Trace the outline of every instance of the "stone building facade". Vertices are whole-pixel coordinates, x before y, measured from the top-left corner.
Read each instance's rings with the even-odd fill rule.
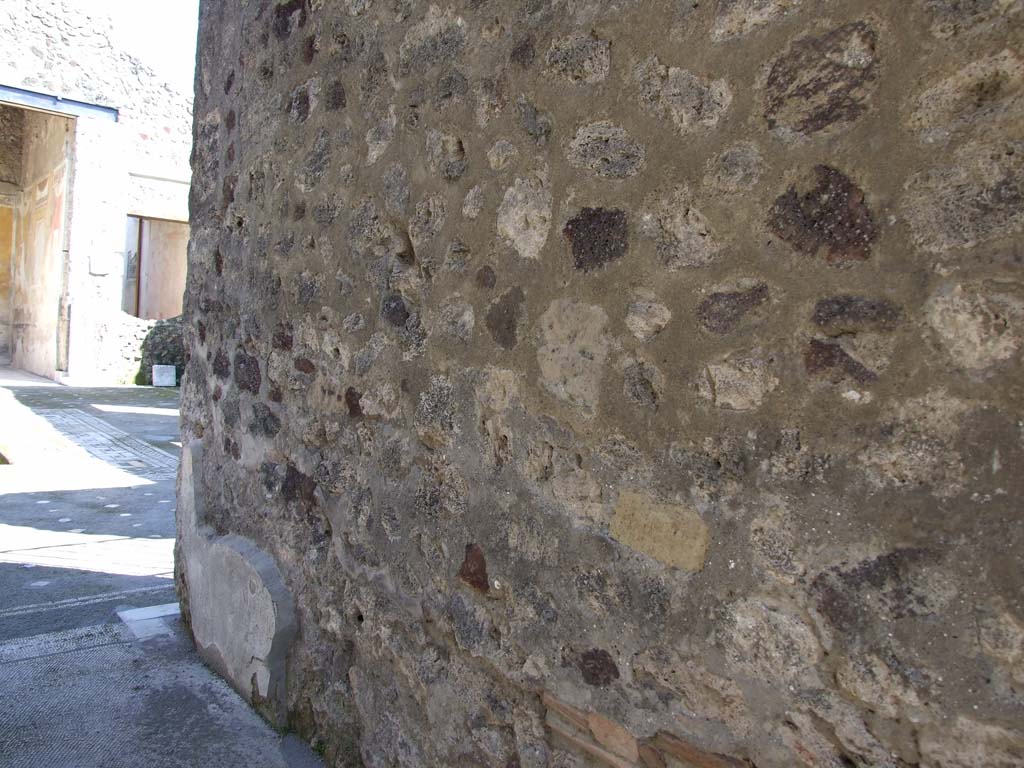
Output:
[[[320,745],[331,766],[870,767],[1024,766],[1024,522],[1021,518],[1024,174],[1024,11],[1020,0],[547,0],[424,2],[373,0],[202,0],[196,98],[186,342],[178,584],[201,651],[268,715]]]
[[[28,3],[5,2],[0,35],[0,237],[0,359],[47,377],[78,382],[120,383],[136,379],[142,343],[154,321],[180,313],[186,266],[191,110],[191,96],[176,91],[110,41],[110,18],[92,17],[65,0],[44,0]]]

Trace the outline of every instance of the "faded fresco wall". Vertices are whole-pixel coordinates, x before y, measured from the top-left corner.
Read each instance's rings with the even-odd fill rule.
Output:
[[[0,362],[10,362],[11,345],[11,276],[13,249],[13,229],[22,169],[23,117],[22,111],[0,104]]]
[[[58,368],[58,329],[64,281],[68,176],[71,153],[72,122],[65,118],[34,112],[25,112],[21,184],[12,279],[12,363],[17,367],[47,377],[54,377]]]
[[[1024,524],[1021,519],[1024,310],[1020,247],[1024,218],[1024,9],[1018,0],[727,0],[703,2],[603,0],[427,3],[203,0],[197,83],[183,439],[203,452],[182,476],[179,587],[207,650],[217,645],[217,615],[272,592],[269,581],[234,594],[195,563],[235,568],[257,549],[273,560],[294,601],[294,641],[282,600],[275,639],[289,643],[283,675],[260,668],[244,634],[214,649],[234,683],[270,712],[280,690],[287,723],[323,748],[332,766],[921,766],[951,768],[1024,765]]]
[[[10,362],[11,343],[11,280],[13,245],[13,230],[15,214],[14,208],[0,204],[0,361]]]
[[[154,220],[146,220],[143,227],[143,258],[141,262],[139,316],[143,318],[161,320],[181,315],[187,268],[187,247],[190,228],[185,223]]]

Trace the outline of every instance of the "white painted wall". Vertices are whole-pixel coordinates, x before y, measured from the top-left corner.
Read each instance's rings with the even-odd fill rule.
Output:
[[[186,223],[156,220],[142,220],[142,247],[139,304],[139,317],[146,319],[166,319],[181,314],[187,269],[187,250],[190,227]]]

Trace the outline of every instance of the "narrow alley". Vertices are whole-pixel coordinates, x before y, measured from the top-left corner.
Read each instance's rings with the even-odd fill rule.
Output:
[[[180,620],[173,578],[175,479],[178,460],[178,389],[146,387],[70,388],[9,368],[0,368],[0,583],[0,764],[8,768],[119,768],[123,766],[263,766],[299,768],[320,764],[301,741],[275,733],[228,685],[202,665]]]

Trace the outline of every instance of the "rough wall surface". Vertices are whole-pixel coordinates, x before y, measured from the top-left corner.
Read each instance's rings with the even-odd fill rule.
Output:
[[[152,384],[152,365],[174,365],[176,373],[176,380],[179,384],[185,368],[185,355],[183,343],[183,325],[181,316],[164,320],[156,321],[148,332],[141,346],[141,358],[134,383],[145,385]]]
[[[203,438],[205,458],[195,478],[217,533],[247,537],[272,556],[294,596],[299,631],[288,662],[286,698],[292,725],[324,748],[332,765],[403,766],[1022,766],[1024,759],[1024,598],[1021,571],[1023,285],[1019,276],[1024,209],[1024,10],[1019,0],[724,0],[700,3],[587,0],[451,3],[203,0],[196,104],[182,439]],[[184,599],[202,592],[182,562],[178,576]]]
[[[0,194],[8,193],[11,189],[19,186],[21,178],[23,129],[23,112],[16,108],[0,105]]]

